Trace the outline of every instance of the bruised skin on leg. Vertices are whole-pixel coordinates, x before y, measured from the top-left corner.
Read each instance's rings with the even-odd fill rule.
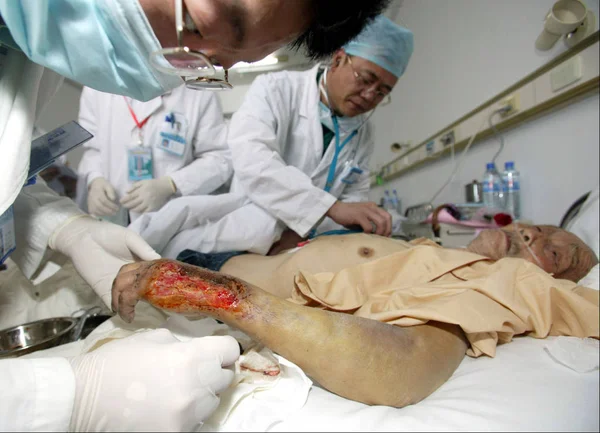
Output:
[[[295,363],[325,388],[344,397],[364,403],[401,407],[418,402],[429,395],[449,378],[465,356],[467,345],[461,330],[456,326],[436,323],[404,328],[346,314],[299,306],[272,295],[239,279],[175,261],[162,259],[129,269],[127,277],[137,292],[138,299],[143,298],[156,307],[183,314],[207,314],[241,330],[275,352]],[[120,299],[128,300],[127,290],[121,290]],[[118,287],[124,287],[120,281]]]

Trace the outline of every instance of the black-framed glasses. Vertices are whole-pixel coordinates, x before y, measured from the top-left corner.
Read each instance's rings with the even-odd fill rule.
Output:
[[[213,61],[200,51],[195,50],[183,45],[183,41],[184,21],[182,0],[174,0],[177,38],[178,42],[178,47],[160,49],[150,54],[150,62],[156,69],[162,72],[182,77],[185,81],[186,87],[196,90],[230,90],[234,87],[228,82],[228,70],[224,69],[224,79],[214,78],[216,71]],[[186,28],[194,27],[192,21],[186,19]]]
[[[362,92],[369,93],[374,93],[377,99],[383,100],[378,105],[388,105],[391,101],[391,95],[388,90],[382,90],[382,87],[378,80],[374,80],[370,77],[366,77],[362,74],[356,71],[353,65],[351,56],[347,55],[348,61],[351,68],[357,84]]]

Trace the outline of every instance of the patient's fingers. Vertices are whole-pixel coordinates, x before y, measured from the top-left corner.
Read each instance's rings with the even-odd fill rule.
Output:
[[[121,313],[122,306],[120,300],[124,293],[137,293],[139,289],[137,282],[140,272],[142,272],[144,266],[144,262],[138,262],[136,263],[132,263],[122,266],[114,281],[113,281],[111,293],[111,307],[113,311],[118,313],[125,319]],[[133,314],[131,314],[130,322],[133,318]]]
[[[118,312],[121,318],[128,323],[132,322],[135,316],[135,308],[140,298],[140,293],[136,290],[125,290],[120,292],[118,300]]]

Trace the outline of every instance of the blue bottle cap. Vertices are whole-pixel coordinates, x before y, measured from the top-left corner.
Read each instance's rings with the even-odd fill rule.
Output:
[[[487,170],[491,170],[495,169],[495,163],[491,162],[486,164],[486,168]]]
[[[514,162],[512,161],[509,161],[505,162],[505,169],[508,170],[513,170],[514,168]]]

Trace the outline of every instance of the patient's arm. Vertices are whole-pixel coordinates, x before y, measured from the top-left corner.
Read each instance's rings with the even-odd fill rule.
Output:
[[[138,297],[161,309],[188,315],[206,314],[238,328],[253,338],[296,364],[325,388],[344,397],[369,404],[378,404],[400,407],[417,402],[429,395],[450,377],[465,355],[467,344],[459,327],[437,323],[404,328],[350,315],[300,306],[276,297],[239,279],[172,260],[162,260],[126,265],[116,280],[113,290],[113,310],[118,311],[121,306],[132,305],[132,301]],[[127,320],[132,318],[133,310],[119,312]]]

